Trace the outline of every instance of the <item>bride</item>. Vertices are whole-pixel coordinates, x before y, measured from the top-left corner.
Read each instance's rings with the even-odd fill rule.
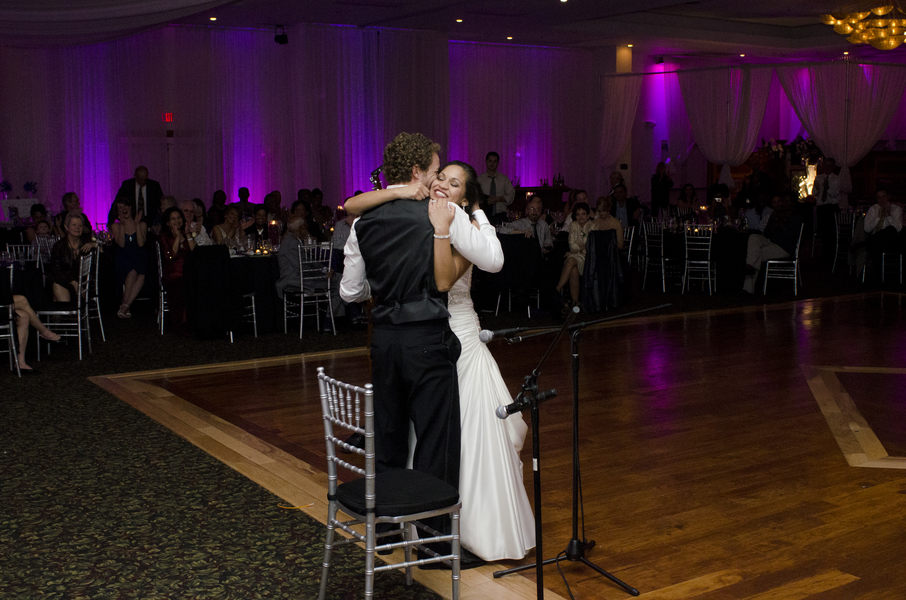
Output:
[[[467,210],[478,204],[481,192],[474,169],[466,163],[452,160],[439,172],[430,189],[429,217],[435,229],[434,256],[435,280],[440,291],[449,291],[450,327],[460,340],[462,352],[457,364],[459,382],[462,438],[460,475],[461,519],[461,544],[483,560],[522,559],[535,544],[533,515],[524,486],[522,462],[519,456],[528,427],[520,415],[513,415],[503,421],[496,417],[495,408],[512,400],[491,352],[479,339],[479,322],[470,297],[472,265],[450,245],[449,232],[455,209],[447,203],[456,203]],[[362,194],[347,201],[346,209],[359,214],[384,202],[402,198],[422,198],[426,189],[411,185]]]

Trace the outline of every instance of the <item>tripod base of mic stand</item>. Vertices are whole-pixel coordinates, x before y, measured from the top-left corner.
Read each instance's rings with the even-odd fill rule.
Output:
[[[640,596],[639,591],[590,561],[584,556],[585,550],[594,547],[595,542],[591,541],[586,544],[580,540],[572,539],[568,544],[565,552],[556,557],[543,560],[541,564],[546,565],[558,563],[562,560],[567,560],[575,562],[580,562],[617,584],[632,596]],[[537,562],[530,564],[499,571],[493,573],[494,578],[499,578],[514,573],[534,568],[537,566]]]

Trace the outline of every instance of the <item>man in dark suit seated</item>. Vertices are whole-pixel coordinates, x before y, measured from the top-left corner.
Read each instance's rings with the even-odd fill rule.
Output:
[[[255,209],[254,216],[254,223],[244,230],[244,234],[254,236],[254,248],[259,248],[264,241],[268,240],[268,207],[261,205]]]
[[[150,227],[156,215],[160,214],[160,203],[163,193],[159,182],[149,179],[149,170],[143,166],[138,166],[135,171],[134,178],[125,180],[116,194],[113,201],[119,198],[127,198],[132,204],[135,213],[142,211],[143,216],[142,220]],[[112,203],[108,218],[109,223],[116,221],[116,208]]]
[[[617,184],[613,189],[613,200],[610,212],[613,216],[619,220],[624,230],[631,226],[637,227],[642,214],[642,210],[640,202],[635,198],[627,198],[627,190],[624,184]]]

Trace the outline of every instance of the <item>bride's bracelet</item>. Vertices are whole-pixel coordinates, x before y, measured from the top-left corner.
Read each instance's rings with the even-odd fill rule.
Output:
[[[444,235],[439,235],[435,233],[434,236],[435,239],[445,240],[446,239],[450,239],[451,235],[450,234]]]

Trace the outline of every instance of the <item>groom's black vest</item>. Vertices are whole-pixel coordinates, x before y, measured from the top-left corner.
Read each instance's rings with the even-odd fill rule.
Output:
[[[437,291],[433,269],[434,229],[428,217],[428,201],[397,200],[382,205],[364,214],[354,225],[361,253],[365,263],[366,276],[375,302],[372,311],[372,320],[375,325],[399,325],[448,318],[447,294]]]

